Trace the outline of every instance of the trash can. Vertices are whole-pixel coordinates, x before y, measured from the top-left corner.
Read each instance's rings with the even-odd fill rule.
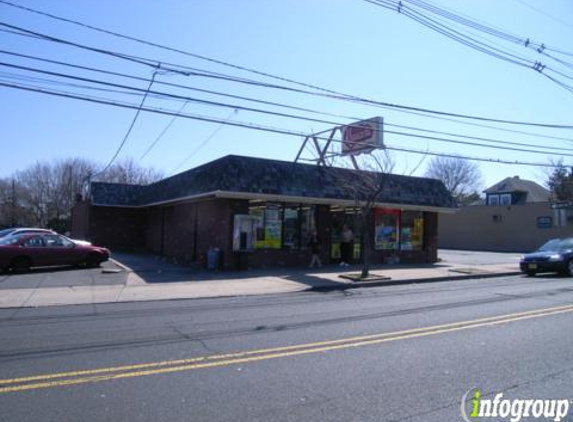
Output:
[[[207,269],[211,270],[215,270],[219,268],[220,264],[220,249],[218,248],[211,248],[208,250],[207,257]]]

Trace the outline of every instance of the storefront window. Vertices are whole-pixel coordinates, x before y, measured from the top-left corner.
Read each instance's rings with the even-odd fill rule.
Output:
[[[284,211],[284,241],[283,243],[284,247],[294,249],[299,247],[300,224],[299,217],[299,206],[285,206]]]
[[[253,249],[257,235],[257,229],[262,226],[262,217],[251,215],[234,215],[233,242],[233,251],[249,251]]]
[[[278,249],[282,248],[291,249],[298,249],[306,245],[310,236],[316,229],[316,207],[313,205],[308,205],[271,203],[267,203],[253,199],[249,207],[249,216],[253,217],[252,223],[254,226],[254,236],[253,244],[255,249]]]
[[[264,204],[250,207],[249,214],[256,217],[260,217],[258,227],[256,227],[256,238],[254,244],[256,249],[277,249],[281,248],[282,232],[282,206],[279,204]]]
[[[316,211],[315,206],[311,205],[304,205],[301,209],[301,243],[303,246],[307,244],[311,236],[316,229],[315,212]]]
[[[396,210],[385,210],[377,209],[375,212],[375,250],[398,250],[398,232],[400,211]]]
[[[361,255],[361,215],[361,209],[352,207],[330,206],[331,218],[330,243],[330,256],[334,261],[342,258],[341,244],[342,240],[342,234],[344,226],[346,226],[353,232],[353,246],[349,253],[350,254],[349,258],[356,260],[360,259]]]
[[[423,250],[423,228],[424,226],[423,213],[418,211],[403,211],[401,217],[401,226],[400,249],[406,251],[419,250]]]

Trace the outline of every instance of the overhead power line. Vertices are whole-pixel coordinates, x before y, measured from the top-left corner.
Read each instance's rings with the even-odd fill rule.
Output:
[[[69,93],[65,93],[17,84],[12,84],[0,82],[0,86],[56,96],[112,106],[165,115],[176,116],[188,119],[227,125],[291,136],[299,138],[307,136],[305,133],[290,130],[235,121],[227,121],[217,118],[212,117],[188,114],[179,114],[175,112],[157,108],[147,107],[140,105],[114,102],[106,99],[101,99]],[[453,157],[484,162],[506,164],[529,166],[553,168],[558,167],[554,164],[534,162],[517,161],[468,156],[430,151],[423,151],[415,149],[408,149],[387,144],[386,149],[396,151],[435,156]],[[318,139],[327,140],[327,138],[322,136],[317,136]],[[343,141],[335,140],[331,142],[340,143]]]
[[[258,99],[244,96],[231,94],[226,92],[204,89],[181,84],[163,81],[156,81],[155,84],[181,89],[189,90],[198,92],[257,103],[266,105],[279,107],[321,115],[338,118],[343,118],[351,120],[360,120],[360,118],[332,113],[327,113],[298,106],[287,105],[271,101]],[[108,70],[85,66],[28,55],[0,49],[0,54],[6,54],[11,56],[23,58],[78,69],[94,72],[111,76],[115,76],[140,81],[147,81],[146,78]]]
[[[123,90],[130,90],[144,94],[144,98],[151,94],[158,98],[182,100],[186,103],[191,102],[212,106],[221,107],[270,115],[277,117],[282,117],[335,126],[347,125],[350,123],[337,121],[312,118],[300,115],[278,112],[258,108],[239,106],[241,105],[209,101],[182,95],[153,90],[149,88],[145,90],[141,88],[123,84],[118,84],[94,79],[75,76],[58,72],[47,71],[8,63],[0,62],[0,66],[4,66],[44,74],[103,85],[107,87],[119,88]],[[440,138],[433,136],[427,136],[401,132],[387,132],[402,136],[406,136],[434,140],[442,142],[462,144],[472,146],[540,154],[548,152],[539,150],[559,151],[562,155],[569,155],[562,151],[573,151],[569,149],[531,144],[515,143],[496,139],[475,137],[445,132],[426,130],[409,126],[386,124],[386,126],[443,135],[450,137],[454,136],[459,138],[479,140],[498,145],[493,145],[452,139]],[[140,158],[143,159],[159,140],[164,133],[163,131]],[[523,148],[527,146],[537,150]]]
[[[143,160],[162,138],[168,130],[169,130],[176,120],[178,116],[174,116],[170,121],[160,133],[154,140],[142,155],[139,160]],[[188,101],[185,101],[179,110],[177,114],[181,114],[185,108],[189,103]]]
[[[94,178],[104,173],[108,170],[115,160],[121,151],[130,135],[143,107],[144,103],[151,88],[154,82],[157,73],[155,70],[153,73],[146,91],[128,129],[115,153],[106,166],[102,170],[95,174],[90,177]]]
[[[354,116],[348,116],[332,113],[327,113],[302,107],[283,104],[244,96],[234,95],[227,92],[223,92],[193,87],[186,85],[162,81],[156,81],[155,84],[220,96],[262,104],[321,115],[329,117],[340,118],[357,121],[362,119]],[[403,111],[404,113],[441,120],[452,122],[459,124],[485,128],[498,131],[510,133],[514,133],[531,137],[568,141],[573,143],[573,139],[562,137],[511,129],[505,128],[479,123],[438,116],[429,116],[422,113],[411,111]],[[115,76],[140,81],[147,81],[147,79],[142,77],[86,66],[17,53],[12,51],[0,50],[0,54],[6,54],[11,56],[23,58],[46,63],[54,64],[77,69],[89,71],[111,76]],[[433,132],[426,129],[407,127],[410,129],[429,132]],[[449,135],[464,137],[464,135],[447,133]],[[487,138],[481,138],[469,137],[467,138],[487,140]],[[115,90],[106,90],[112,92],[122,92]],[[389,107],[380,106],[385,109],[389,109]],[[393,126],[387,123],[386,126]],[[402,126],[395,125],[397,128]]]
[[[554,15],[549,13],[526,2],[521,0],[514,0],[514,1],[543,15],[554,21],[573,29],[573,25],[565,20],[561,19]]]
[[[218,125],[212,133],[211,133],[187,156],[174,168],[168,173],[174,174],[182,167],[212,140],[231,119],[239,110],[235,110],[230,113],[226,119]]]
[[[413,111],[441,116],[456,117],[464,119],[468,119],[515,125],[524,125],[549,128],[562,129],[573,129],[572,125],[551,124],[500,119],[434,110],[417,107],[407,106],[372,100],[342,93],[314,85],[301,82],[295,80],[274,75],[268,73],[218,60],[186,51],[107,30],[80,22],[75,20],[65,18],[30,8],[17,5],[5,0],[0,0],[0,3],[45,16],[96,31],[135,42],[174,52],[207,61],[238,70],[240,70],[301,86],[334,95],[334,98],[366,104],[389,107],[398,110]],[[127,55],[120,54],[115,57],[126,59]],[[182,70],[173,69],[176,73]],[[65,42],[74,45],[78,43]],[[13,25],[7,26],[16,29]],[[27,32],[34,32],[27,30],[23,30]],[[139,63],[148,65],[150,63]]]
[[[564,73],[536,59],[513,53],[503,47],[499,48],[489,39],[484,42],[477,39],[476,36],[453,28],[450,24],[459,25],[467,31],[468,29],[514,44],[519,44],[528,49],[534,49],[537,54],[545,56],[566,67],[573,68],[573,64],[568,63],[545,52],[551,49],[544,44],[539,44],[528,38],[518,37],[477,22],[475,20],[467,19],[422,0],[362,0],[368,3],[394,11],[413,20],[430,29],[466,46],[498,59],[523,67],[535,70],[568,91],[573,91],[573,86],[569,85],[555,76],[547,75],[551,73],[567,79],[573,80],[573,76]]]

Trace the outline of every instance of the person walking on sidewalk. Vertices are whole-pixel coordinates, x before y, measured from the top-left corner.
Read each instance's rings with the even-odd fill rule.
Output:
[[[341,250],[341,259],[340,266],[349,266],[349,262],[350,262],[352,258],[352,254],[353,238],[354,236],[352,230],[345,224],[342,229]]]
[[[321,244],[316,232],[314,232],[311,236],[308,245],[310,247],[312,258],[311,256],[311,261],[309,265],[309,268],[313,268],[315,264],[319,266],[317,267],[322,267],[322,263],[319,256]]]

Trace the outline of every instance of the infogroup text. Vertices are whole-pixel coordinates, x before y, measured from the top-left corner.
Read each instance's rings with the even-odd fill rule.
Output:
[[[461,407],[462,418],[467,422],[475,421],[479,418],[498,418],[507,419],[511,422],[519,422],[523,418],[532,418],[548,420],[559,422],[568,414],[570,405],[570,400],[566,399],[505,399],[503,393],[498,393],[491,399],[484,399],[480,389],[471,389],[466,392],[462,398]],[[471,410],[468,415],[466,407],[467,400],[471,395],[473,391],[473,398],[471,401]]]

